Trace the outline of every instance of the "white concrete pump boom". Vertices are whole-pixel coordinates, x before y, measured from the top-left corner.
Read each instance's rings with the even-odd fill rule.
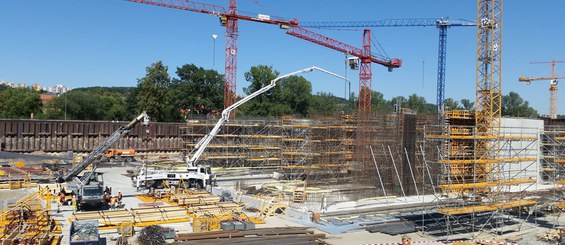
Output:
[[[70,170],[63,176],[59,178],[59,182],[69,181],[71,180],[90,165],[96,160],[100,158],[106,151],[109,148],[116,142],[125,135],[129,133],[137,124],[141,122],[145,125],[148,125],[149,121],[148,115],[144,112],[143,112],[129,123],[127,125],[123,125],[116,131],[111,135],[101,144],[91,152],[76,166]],[[96,164],[93,168],[93,170],[86,174],[81,178],[81,182],[87,183],[97,166]]]
[[[271,89],[276,86],[276,82],[281,79],[298,74],[303,73],[310,72],[316,70],[338,77],[344,80],[349,81],[348,79],[336,74],[315,66],[307,68],[280,76],[272,80],[270,84],[260,89],[238,101],[222,111],[221,117],[212,130],[206,135],[198,141],[191,153],[194,152],[193,156],[189,158],[187,157],[186,163],[189,168],[196,166],[196,164],[203,152],[207,147],[212,139],[216,136],[220,129],[221,125],[229,120],[230,113],[236,108],[257,96]]]

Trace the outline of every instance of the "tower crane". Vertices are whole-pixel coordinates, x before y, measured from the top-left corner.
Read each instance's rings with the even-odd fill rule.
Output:
[[[285,29],[297,25],[298,19],[288,20],[284,20],[280,18],[266,15],[249,16],[237,14],[237,0],[229,0],[229,6],[227,10],[221,6],[185,0],[126,0],[126,1],[176,9],[208,14],[219,17],[221,25],[226,27],[225,67],[224,82],[224,109],[230,106],[235,102],[236,94],[237,72],[237,42],[239,33],[238,28],[238,20],[244,20],[257,22],[277,25],[281,28]]]
[[[530,62],[530,64],[551,64],[551,73],[550,77],[529,77],[521,76],[519,79],[520,82],[524,82],[529,85],[533,81],[550,80],[550,86],[549,90],[550,92],[549,97],[550,101],[550,119],[557,119],[558,105],[558,96],[557,92],[558,90],[557,86],[558,82],[556,79],[565,78],[565,76],[560,76],[556,75],[555,67],[557,63],[565,63],[565,61],[551,60],[553,61],[542,61]]]
[[[447,29],[450,27],[472,27],[477,26],[475,22],[460,19],[438,18],[411,18],[409,19],[388,19],[373,21],[341,21],[307,22],[300,23],[300,27],[318,28],[322,29],[341,28],[379,27],[414,27],[418,26],[425,27],[437,27],[439,31],[438,59],[437,82],[437,96],[436,103],[438,114],[444,111],[445,90],[445,82],[447,35]]]
[[[238,20],[244,20],[276,25],[282,29],[286,29],[288,34],[332,49],[356,56],[361,60],[360,78],[359,113],[370,112],[371,98],[371,85],[372,81],[371,64],[373,62],[387,67],[390,71],[401,66],[401,59],[396,59],[382,58],[372,54],[370,47],[370,30],[365,30],[363,38],[363,48],[357,48],[306,29],[299,27],[297,19],[287,20],[272,16],[260,14],[256,16],[241,15],[237,11],[237,0],[229,0],[229,6],[228,10],[220,6],[184,0],[126,0],[126,1],[188,11],[210,14],[219,17],[222,25],[226,27],[226,37],[224,99],[224,109],[235,103],[237,64],[237,52]]]

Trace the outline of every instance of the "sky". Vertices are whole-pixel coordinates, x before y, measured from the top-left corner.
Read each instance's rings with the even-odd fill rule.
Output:
[[[176,77],[176,68],[188,63],[224,74],[225,27],[220,26],[218,17],[205,14],[134,3],[121,0],[86,1],[68,0],[0,0],[0,80],[47,86],[61,84],[73,88],[97,86],[137,86],[137,80],[145,75],[145,68],[157,61],[163,61],[172,77]],[[503,79],[502,88],[504,96],[511,91],[517,92],[541,114],[549,114],[549,81],[537,81],[528,86],[517,81],[520,76],[544,77],[550,74],[550,64],[529,64],[534,61],[565,60],[565,22],[562,17],[565,0],[513,0],[504,2],[503,25]],[[415,0],[393,1],[358,0],[287,0],[283,1],[263,0],[238,0],[240,14],[253,16],[264,14],[290,19],[298,18],[299,22],[316,21],[365,21],[369,20],[448,17],[452,19],[476,20],[477,4],[474,0]],[[243,74],[253,66],[267,65],[284,74],[312,66],[317,66],[351,79],[352,92],[358,92],[358,71],[346,70],[344,54],[288,35],[276,26],[262,23],[239,21],[237,92],[243,94],[242,88],[249,86]],[[390,27],[371,29],[374,37],[390,57],[403,59],[403,67],[390,72],[380,65],[373,64],[372,89],[383,93],[386,100],[400,95],[406,97],[415,93],[426,98],[428,103],[436,103],[438,31],[436,27]],[[476,58],[476,29],[472,27],[451,27],[447,33],[446,98],[475,100]],[[313,91],[330,93],[343,98],[347,92],[344,81],[320,72],[313,72],[303,76],[312,82]],[[322,34],[357,47],[361,47],[363,29],[347,30],[314,30]],[[229,0],[201,0],[201,2],[227,7]],[[559,114],[565,114],[565,97],[559,101]],[[565,75],[565,63],[557,65],[557,73]],[[219,35],[214,42],[213,34]]]

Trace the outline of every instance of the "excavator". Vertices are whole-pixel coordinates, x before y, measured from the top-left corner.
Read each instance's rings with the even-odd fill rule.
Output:
[[[143,112],[126,125],[120,127],[101,144],[92,151],[78,164],[67,172],[66,174],[58,176],[56,181],[59,183],[67,182],[67,190],[64,192],[71,192],[72,194],[77,196],[78,207],[90,206],[97,207],[103,205],[104,201],[103,197],[104,193],[104,186],[102,173],[95,172],[99,164],[101,159],[109,148],[120,139],[131,131],[137,124],[141,123],[146,126],[149,124],[149,118],[147,114]],[[92,165],[92,169],[81,176],[78,175],[85,170]]]

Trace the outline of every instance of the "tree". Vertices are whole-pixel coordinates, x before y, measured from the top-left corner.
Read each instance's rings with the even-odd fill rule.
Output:
[[[401,96],[396,96],[389,101],[389,105],[390,105],[394,112],[396,112],[400,110],[400,108],[405,108],[407,105],[407,100],[405,97]]]
[[[168,90],[171,85],[171,80],[168,74],[168,68],[160,61],[159,61],[146,68],[146,76],[138,80],[137,93],[136,97],[137,103],[137,108],[138,112],[142,111],[146,111],[148,115],[156,121],[173,121],[173,108],[170,102],[170,98],[168,94]]]
[[[312,86],[310,82],[304,78],[300,76],[290,76],[290,77],[280,80],[281,94],[280,101],[284,104],[289,106],[292,114],[297,114],[302,116],[306,116],[308,115],[311,99]]]
[[[9,88],[9,86],[2,84],[0,84],[0,92],[1,92]]]
[[[88,120],[129,120],[131,116],[126,109],[124,98],[121,94],[109,90],[94,88],[86,88],[80,89],[72,90],[62,94],[48,102],[44,109],[45,113],[45,118],[52,119]]]
[[[198,67],[192,64],[188,65],[177,68],[176,74],[178,75],[179,79],[173,79],[172,85],[169,92],[174,108],[188,110],[192,114],[207,114],[220,112],[223,108],[223,92],[224,86],[223,77],[217,71],[211,70],[206,70],[202,67]]]
[[[502,97],[502,105],[501,112],[503,116],[529,117],[537,117],[538,115],[537,111],[529,106],[528,101],[523,100],[518,93],[510,92],[509,94]]]
[[[460,107],[458,102],[451,98],[448,98],[444,100],[444,104],[445,110],[458,110],[463,108],[461,107]]]
[[[320,92],[311,97],[311,101],[308,114],[312,116],[316,115],[319,116],[334,116],[339,113],[339,109],[337,105],[338,101],[337,97],[330,93]]]
[[[470,111],[475,109],[474,106],[475,102],[472,102],[468,99],[463,99],[460,101],[464,110],[468,110]]]
[[[302,77],[298,76],[291,76],[277,81],[277,85],[264,93],[259,95],[242,106],[241,110],[244,114],[266,116],[278,116],[288,114],[295,114],[304,116],[308,116],[312,89],[309,81]],[[244,92],[249,95],[268,85],[273,80],[279,76],[279,72],[275,70],[270,66],[261,65],[253,67],[249,71],[245,73],[246,80],[252,83],[246,88],[244,88]]]
[[[244,104],[240,107],[242,112],[249,115],[263,115],[261,116],[273,115],[275,103],[274,95],[280,94],[281,88],[280,86],[276,86],[265,93],[259,95],[253,99]],[[244,73],[246,81],[251,83],[248,87],[243,88],[244,94],[249,95],[262,88],[268,84],[279,75],[279,72],[274,70],[271,66],[258,65],[260,66],[251,67],[250,71]],[[276,110],[281,110],[281,108],[277,108]],[[290,106],[287,110],[290,111]]]
[[[388,101],[384,99],[384,95],[380,92],[372,90],[372,97],[371,101],[372,105],[372,111],[375,112],[379,112],[388,113],[393,111],[393,108]]]
[[[407,103],[407,107],[419,113],[420,113],[424,112],[426,108],[425,107],[426,101],[424,97],[418,96],[417,94],[413,94],[409,96]]]
[[[26,88],[14,88],[8,87],[0,93],[0,118],[29,118],[33,115],[35,118],[41,114],[41,106],[40,94],[36,91]]]

